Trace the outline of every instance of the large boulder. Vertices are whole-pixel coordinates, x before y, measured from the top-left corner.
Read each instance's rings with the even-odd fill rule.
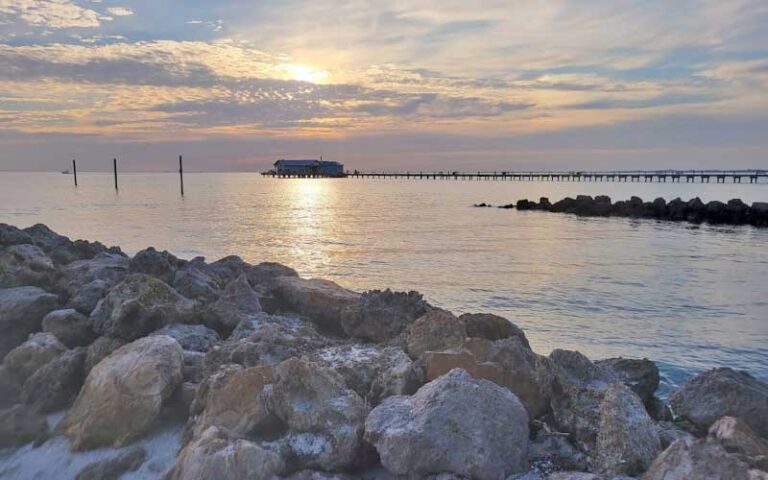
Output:
[[[221,288],[221,282],[218,276],[210,270],[203,257],[196,257],[182,266],[175,273],[174,278],[171,284],[178,292],[188,298],[196,299],[204,304],[213,302],[218,298]]]
[[[58,297],[37,287],[19,287],[7,289],[0,289],[0,357],[4,357],[12,349],[26,340],[30,334],[40,330],[43,317],[58,306]]]
[[[120,348],[103,360],[90,371],[84,385],[73,406],[56,429],[69,437],[73,450],[83,450],[107,446],[122,446],[145,433],[159,415],[162,406],[181,382],[183,356],[181,346],[169,336],[153,336],[141,339]]]
[[[755,467],[759,467],[764,470],[768,470],[768,439],[762,437],[756,433],[743,421],[734,417],[723,417],[713,424],[710,428],[708,434],[709,438],[719,441],[728,452],[740,455],[751,465]]]
[[[528,415],[522,404],[511,392],[488,381],[473,379],[463,370],[457,369],[422,387],[414,396],[394,396],[386,399],[369,414],[365,426],[365,438],[376,447],[383,465],[391,472],[413,478],[442,473],[451,473],[481,480],[496,480],[527,470],[528,436]]]
[[[57,287],[68,296],[67,307],[73,308],[86,315],[90,315],[98,303],[112,287],[121,281],[128,274],[129,258],[120,253],[113,253],[103,252],[92,258],[74,261],[61,268]]]
[[[242,321],[262,311],[258,295],[253,289],[245,275],[241,275],[227,284],[217,301],[211,304],[203,314],[203,321],[210,327],[227,335]]]
[[[522,343],[519,337],[514,336],[494,341],[477,337],[468,339],[460,350],[424,353],[423,360],[426,381],[431,381],[456,368],[461,368],[467,371],[472,377],[485,379],[507,388],[521,400],[532,418],[537,418],[548,412],[550,400],[546,379],[542,378],[548,359],[538,356]]]
[[[718,480],[760,480],[768,478],[767,474],[750,469],[749,465],[741,460],[737,456],[729,454],[718,442],[705,439],[696,440],[688,439],[682,439],[675,442],[657,457],[649,468],[642,476],[642,480],[701,480],[705,479]]]
[[[466,329],[464,323],[447,310],[435,309],[428,312],[416,320],[410,327],[407,340],[407,350],[412,359],[417,359],[428,351],[441,351],[460,347],[466,339]]]
[[[125,340],[111,337],[101,336],[88,346],[85,367],[86,374],[90,372],[98,363],[113,352],[127,343]]]
[[[376,290],[363,293],[358,302],[348,306],[341,313],[341,326],[345,333],[350,336],[373,342],[384,342],[402,334],[413,321],[422,316],[429,309],[429,305],[423,299],[422,295],[414,291],[408,293]]]
[[[95,340],[96,336],[91,327],[89,319],[84,315],[76,310],[71,308],[51,311],[42,319],[42,327],[43,331],[53,334],[57,339],[69,348],[73,348],[81,346],[87,346]]]
[[[132,274],[110,290],[107,296],[100,301],[89,319],[96,334],[122,338],[129,341],[146,335],[166,325],[176,323],[191,323],[195,318],[195,302],[184,297],[160,280],[144,274]]]
[[[359,302],[361,297],[358,293],[346,289],[331,281],[319,279],[303,279],[296,277],[280,277],[276,279],[275,294],[287,310],[293,311],[310,318],[322,329],[341,334],[343,330],[341,323],[342,310]]]
[[[33,243],[32,239],[29,234],[18,228],[12,225],[0,223],[0,246],[6,246],[20,244],[28,244]]]
[[[702,373],[689,379],[670,396],[670,403],[676,415],[694,424],[700,431],[705,432],[715,421],[724,416],[732,416],[741,419],[762,436],[768,437],[768,384],[753,377],[747,373],[727,368],[717,368]]]
[[[158,252],[154,247],[148,247],[147,249],[140,251],[130,260],[129,267],[130,273],[139,273],[149,275],[169,284],[173,282],[178,269],[184,262],[167,251]]]
[[[0,449],[8,447],[20,446],[33,441],[41,440],[47,435],[49,428],[45,417],[26,405],[18,404],[4,410],[0,410]]]
[[[205,353],[218,343],[220,342],[220,338],[216,331],[201,325],[175,324],[170,324],[154,332],[150,335],[167,335],[177,340],[183,349],[187,351],[201,352]]]
[[[363,399],[352,390],[347,389],[342,378],[333,371],[299,359],[289,359],[274,368],[274,382],[270,399],[270,408],[287,427],[288,433],[279,442],[283,456],[295,467],[309,469],[314,468],[331,471],[350,468],[359,460],[365,419],[368,410]]]
[[[24,402],[45,413],[57,411],[70,406],[83,384],[85,377],[85,364],[87,352],[84,346],[65,352],[39,369],[24,382],[21,393],[21,397]]]
[[[279,478],[287,466],[279,454],[275,453],[247,440],[232,438],[222,431],[214,427],[210,427],[197,438],[182,449],[172,470],[165,476],[165,480],[201,480],[216,479],[239,480],[271,480]]]
[[[57,357],[67,349],[56,337],[49,333],[37,333],[30,336],[28,340],[14,349],[5,356],[4,364],[20,381],[24,381],[39,369]]]
[[[623,382],[633,390],[644,402],[651,402],[659,385],[660,377],[658,368],[654,362],[647,359],[637,359],[611,358],[595,362],[596,365],[609,369]]]
[[[53,261],[39,248],[33,245],[21,244],[0,249],[0,287],[6,288],[24,286],[35,286],[50,289],[53,284],[53,278],[55,271]]]
[[[46,252],[50,252],[57,248],[71,241],[69,238],[55,232],[45,225],[39,223],[24,229],[24,232],[30,236],[31,242]]]
[[[499,340],[511,337],[518,337],[523,345],[527,348],[531,347],[522,329],[510,321],[503,317],[497,315],[486,313],[469,314],[460,315],[459,319],[465,323],[467,336],[482,338],[489,340]]]
[[[640,475],[648,468],[661,450],[657,427],[647,413],[639,397],[625,385],[617,383],[609,386],[600,404],[600,415],[599,432],[597,438],[597,447],[596,464],[597,470],[607,475]]]
[[[137,470],[144,462],[146,458],[146,452],[144,448],[140,446],[130,448],[114,457],[94,462],[88,465],[76,475],[75,480],[118,480],[125,473]]]

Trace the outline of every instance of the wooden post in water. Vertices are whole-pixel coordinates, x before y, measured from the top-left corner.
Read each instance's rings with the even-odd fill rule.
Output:
[[[179,155],[179,168],[180,184],[180,188],[181,196],[184,196],[184,191],[183,170],[183,160],[181,155]]]
[[[115,189],[117,192],[118,188],[118,181],[117,164],[117,160],[118,159],[114,158],[113,159],[114,183]]]
[[[74,158],[72,161],[73,170],[74,184],[75,188],[76,187],[78,186],[77,175],[76,161]]]

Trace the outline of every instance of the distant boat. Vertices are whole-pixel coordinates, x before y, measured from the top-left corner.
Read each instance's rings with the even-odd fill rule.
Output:
[[[70,174],[70,171],[68,170],[64,170],[60,173],[65,174]]]

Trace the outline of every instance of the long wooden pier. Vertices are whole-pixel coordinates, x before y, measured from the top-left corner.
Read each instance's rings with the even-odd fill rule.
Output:
[[[532,171],[457,172],[373,172],[355,171],[347,172],[345,176],[351,178],[404,179],[427,180],[453,180],[538,181],[591,182],[632,182],[711,183],[714,179],[714,183],[768,183],[768,170],[636,170],[634,171]]]

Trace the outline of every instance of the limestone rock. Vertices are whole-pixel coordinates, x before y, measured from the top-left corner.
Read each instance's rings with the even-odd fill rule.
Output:
[[[747,373],[727,368],[717,368],[702,373],[688,380],[670,396],[670,403],[675,414],[691,422],[702,431],[706,431],[715,421],[724,416],[732,416],[741,419],[760,435],[768,438],[768,384],[756,379]]]
[[[751,480],[760,478],[751,473],[748,465],[733,455],[728,454],[724,448],[717,442],[700,438],[700,440],[679,440],[675,442],[657,457],[651,466],[642,476],[642,480]]]
[[[88,346],[85,367],[86,374],[92,370],[98,363],[113,352],[127,343],[125,340],[111,337],[101,336]]]
[[[179,293],[189,298],[198,300],[205,304],[213,302],[217,299],[220,293],[221,286],[219,278],[210,270],[203,257],[196,257],[179,268],[176,272],[173,280],[172,285]]]
[[[89,345],[96,337],[90,325],[89,318],[74,309],[60,309],[48,313],[42,320],[42,327],[43,331],[53,334],[56,338],[69,348]]]
[[[153,332],[151,335],[167,335],[177,340],[183,349],[186,350],[205,353],[220,341],[219,335],[213,330],[202,325],[171,324]]]
[[[30,336],[28,340],[14,349],[5,356],[4,364],[20,381],[24,381],[39,369],[57,357],[67,349],[56,337],[49,333],[37,333]]]
[[[168,336],[154,336],[141,339],[120,348],[103,360],[90,371],[83,387],[74,404],[56,429],[68,436],[74,450],[82,450],[111,445],[122,446],[143,434],[152,424],[160,412],[163,402],[169,398],[182,379],[182,350],[178,342]]]
[[[88,465],[78,473],[75,480],[117,480],[125,473],[136,470],[144,463],[146,456],[146,451],[142,446],[132,447],[112,458],[107,459],[94,462]]]
[[[110,290],[106,297],[100,301],[90,318],[93,329],[97,334],[120,338],[130,341],[143,336],[166,325],[176,323],[188,323],[195,318],[195,302],[182,296],[165,283],[153,277],[142,274],[132,274]]]
[[[477,314],[463,314],[458,318],[466,324],[467,337],[474,337],[483,338],[489,340],[498,340],[514,336],[519,338],[522,343],[525,347],[530,349],[530,345],[522,329],[507,319],[497,315],[485,313],[479,313]]]
[[[33,243],[32,239],[29,234],[14,226],[3,223],[0,223],[0,245],[6,246],[20,244],[28,244]]]
[[[726,450],[731,453],[735,453],[747,457],[745,460],[753,466],[759,466],[764,469],[768,466],[768,440],[755,433],[744,421],[734,417],[723,417],[713,424],[708,431],[709,438],[715,439],[721,443]]]
[[[606,368],[614,372],[618,378],[628,386],[640,397],[643,402],[647,402],[651,401],[659,385],[660,376],[658,368],[655,363],[647,359],[636,359],[612,358],[594,362],[598,365]]]
[[[365,426],[365,438],[376,447],[383,465],[393,473],[415,477],[438,473],[451,473],[481,480],[496,480],[527,469],[528,438],[528,415],[520,401],[509,391],[488,381],[473,379],[463,370],[457,369],[423,386],[413,397],[397,396],[387,398],[369,414]]]
[[[26,405],[17,404],[7,409],[0,411],[0,448],[13,447],[22,445],[42,438],[48,433],[48,425],[45,417]]]
[[[606,475],[640,475],[648,468],[661,450],[657,427],[647,413],[639,397],[626,386],[618,383],[609,386],[600,404],[600,419],[597,445],[596,468]]]
[[[181,450],[176,463],[172,470],[165,476],[165,480],[203,480],[216,479],[239,480],[274,480],[285,470],[286,466],[280,455],[247,440],[231,438],[223,432],[215,427],[210,427],[196,439]]]
[[[21,399],[43,413],[53,412],[68,407],[77,395],[85,379],[85,362],[87,354],[86,348],[80,347],[76,349],[67,351],[40,368],[23,383]]]
[[[225,334],[229,334],[240,322],[262,311],[258,295],[252,288],[245,275],[241,275],[227,284],[219,299],[210,305],[203,316],[203,321],[210,327]]]
[[[23,244],[15,245],[0,249],[0,287],[7,288],[25,286],[35,286],[50,289],[52,285],[55,272],[53,261],[40,249],[34,245]]]
[[[141,251],[140,251],[130,260],[129,267],[130,273],[139,273],[149,275],[169,284],[173,282],[178,269],[184,262],[167,251],[158,252],[153,246]]]
[[[30,334],[40,330],[43,317],[58,306],[58,297],[36,287],[16,287],[18,288],[0,289],[0,357],[4,357],[11,350],[26,340]]]
[[[21,384],[13,373],[5,366],[0,366],[0,410],[11,406],[19,402],[21,388]]]
[[[404,332],[413,321],[422,316],[430,307],[418,292],[412,291],[407,293],[375,290],[363,293],[359,301],[343,309],[341,313],[341,326],[345,333],[350,336],[373,342],[384,342],[393,338]]]
[[[540,431],[535,438],[529,445],[529,463],[533,466],[540,467],[537,469],[548,471],[585,471],[589,470],[591,466],[591,459],[586,455],[578,450],[562,435],[549,434]]]
[[[335,283],[327,280],[317,279],[303,279],[296,277],[278,277],[276,281],[276,295],[288,310],[294,311],[310,318],[321,328],[333,332],[343,332],[341,321],[342,311],[346,308],[355,304],[360,300],[361,295],[341,287]]]
[[[58,282],[58,288],[66,293],[69,298],[66,306],[77,310],[86,315],[90,315],[99,301],[115,285],[124,279],[128,272],[129,260],[125,255],[118,253],[101,253],[90,259],[72,261],[60,270],[60,278]]]
[[[411,325],[407,340],[408,353],[413,359],[417,359],[427,351],[440,351],[460,347],[466,339],[466,331],[464,323],[448,311],[435,309],[428,312],[419,318]]]

